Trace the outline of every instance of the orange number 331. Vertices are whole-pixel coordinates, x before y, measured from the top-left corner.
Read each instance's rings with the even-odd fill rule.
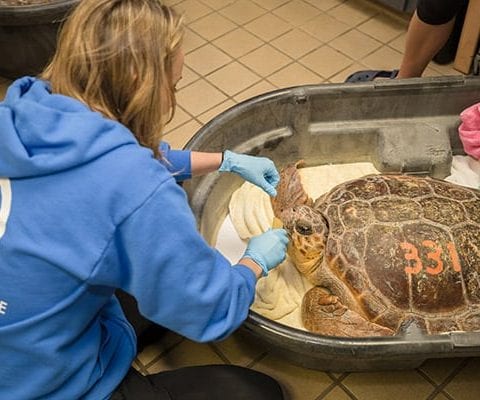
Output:
[[[444,264],[441,258],[443,247],[430,240],[424,240],[421,245],[430,250],[426,255],[428,259],[432,260],[434,264],[425,268],[426,272],[431,275],[436,275],[441,273],[444,269]],[[405,252],[404,256],[407,261],[413,261],[414,265],[405,267],[405,272],[408,274],[418,274],[423,268],[422,260],[420,259],[418,249],[414,244],[407,242],[401,242],[400,247],[407,252]],[[452,265],[454,271],[459,272],[461,271],[461,267],[458,255],[455,246],[452,242],[448,242],[446,247],[449,254]]]

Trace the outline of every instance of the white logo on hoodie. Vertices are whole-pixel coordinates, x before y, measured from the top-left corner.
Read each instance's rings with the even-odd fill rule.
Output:
[[[0,178],[0,240],[5,233],[7,222],[10,214],[11,206],[11,197],[12,199],[10,180],[7,178]]]

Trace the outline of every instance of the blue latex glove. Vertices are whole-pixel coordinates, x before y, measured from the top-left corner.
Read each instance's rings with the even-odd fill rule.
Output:
[[[263,157],[258,157],[234,153],[228,150],[224,151],[224,158],[219,170],[221,172],[232,172],[237,174],[247,181],[258,186],[271,196],[276,196],[276,187],[279,182],[280,178],[279,174],[274,164],[270,159]]]
[[[251,238],[244,253],[243,257],[252,259],[255,262],[262,268],[264,277],[266,276],[270,270],[274,268],[284,260],[286,256],[287,245],[289,240],[286,230],[282,229],[269,229],[268,231],[260,235]]]

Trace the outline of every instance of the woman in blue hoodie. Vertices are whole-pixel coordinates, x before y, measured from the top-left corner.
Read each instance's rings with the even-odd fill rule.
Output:
[[[183,29],[182,18],[158,0],[82,0],[64,25],[55,56],[40,79],[25,77],[12,83],[0,108],[0,261],[0,399],[202,399],[283,399],[280,387],[273,379],[251,370],[233,366],[192,367],[144,377],[129,368],[136,354],[136,337],[114,294],[119,288],[136,298],[141,315],[192,340],[203,342],[225,338],[245,320],[254,297],[256,280],[283,261],[288,240],[284,229],[272,230],[251,239],[243,257],[234,266],[200,236],[185,194],[177,181],[216,170],[236,173],[274,195],[279,176],[271,160],[232,153],[202,153],[173,150],[161,140],[164,127],[175,111],[175,86],[181,76],[183,57],[181,46]]]

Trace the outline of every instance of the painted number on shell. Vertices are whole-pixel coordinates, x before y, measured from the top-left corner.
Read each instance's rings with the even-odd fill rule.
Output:
[[[437,275],[444,271],[444,263],[441,258],[441,254],[445,251],[442,246],[430,240],[424,240],[422,243],[423,248],[427,251],[426,256],[432,262],[424,268],[429,275]],[[417,274],[421,272],[424,267],[422,261],[419,256],[419,250],[414,244],[407,242],[401,242],[400,246],[405,252],[404,256],[410,265],[405,267],[405,272],[408,274]],[[461,267],[457,251],[455,245],[451,242],[447,242],[446,249],[449,255],[453,270],[457,272],[461,272]]]

